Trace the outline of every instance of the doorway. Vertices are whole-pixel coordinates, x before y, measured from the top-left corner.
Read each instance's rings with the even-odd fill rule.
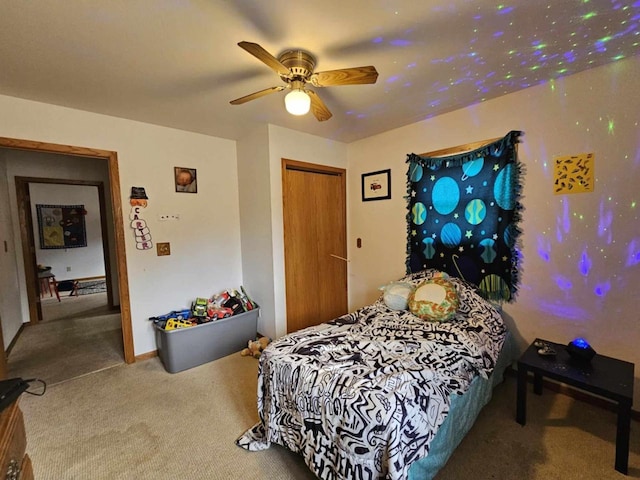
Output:
[[[38,223],[33,215],[34,203],[37,203],[38,191],[43,188],[61,186],[68,192],[72,192],[77,187],[82,190],[91,198],[91,191],[95,188],[98,204],[98,211],[102,253],[97,253],[101,258],[84,257],[83,261],[99,265],[95,267],[95,272],[104,273],[104,284],[106,288],[106,300],[108,307],[114,308],[113,288],[106,211],[106,203],[103,183],[98,181],[89,181],[32,177],[15,177],[18,213],[19,217],[26,220],[20,223],[20,232],[25,262],[25,269],[35,262],[37,266],[42,263],[40,256],[47,251],[36,249],[36,236],[34,227]],[[47,280],[49,296],[52,297],[52,283],[60,284],[60,280],[65,280],[64,284],[74,281],[80,281],[77,275],[72,274],[69,266],[64,272],[59,269],[54,269],[51,283]],[[30,323],[35,324],[45,319],[41,291],[44,283],[39,280],[39,289],[34,297],[36,304],[34,310],[30,304],[30,309],[35,315],[30,317]],[[56,299],[60,302],[60,293],[56,291]],[[36,201],[31,193],[34,188],[36,195]],[[64,249],[63,257],[71,254]],[[61,256],[51,254],[46,256],[55,258]],[[54,250],[48,252],[60,252],[60,250]],[[92,217],[95,218],[95,210]],[[79,292],[76,287],[75,293]]]
[[[282,159],[284,249],[285,257],[287,333],[325,322],[348,312],[346,241],[346,170],[338,168]]]
[[[92,160],[99,159],[108,163],[109,190],[113,212],[113,229],[114,233],[117,276],[117,287],[120,303],[120,319],[122,335],[122,346],[125,363],[135,363],[135,357],[133,343],[126,257],[119,174],[117,152],[83,147],[56,144],[0,137],[0,148],[14,149],[75,156]],[[35,255],[28,245],[23,245],[23,255],[25,274],[25,286],[29,308],[30,319],[37,322],[38,316],[39,283]],[[21,225],[27,222],[27,218],[21,215],[19,221]]]

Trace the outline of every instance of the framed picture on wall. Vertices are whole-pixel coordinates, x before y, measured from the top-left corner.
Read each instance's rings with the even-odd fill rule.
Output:
[[[86,211],[83,205],[54,205],[36,204],[40,249],[61,249],[83,247],[87,246],[85,219]]]
[[[174,167],[175,189],[176,192],[189,193],[197,193],[197,176],[196,169],[192,168],[182,167]]]
[[[367,201],[389,199],[391,198],[390,175],[390,169],[362,174],[362,201]]]

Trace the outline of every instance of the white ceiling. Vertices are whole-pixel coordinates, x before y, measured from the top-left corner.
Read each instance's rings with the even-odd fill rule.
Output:
[[[247,130],[260,123],[269,123],[345,142],[349,142],[557,78],[640,53],[640,0],[545,0],[443,0],[234,0],[0,0],[0,94],[8,95],[232,139],[241,138]],[[376,85],[338,86],[315,89],[334,115],[329,121],[319,122],[310,113],[303,117],[293,117],[285,112],[282,91],[233,107],[228,101],[282,83],[274,72],[236,44],[242,40],[257,43],[275,56],[287,49],[302,48],[317,57],[316,71],[372,65],[380,72]]]

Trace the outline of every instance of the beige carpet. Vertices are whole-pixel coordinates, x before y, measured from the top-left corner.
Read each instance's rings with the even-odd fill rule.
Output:
[[[505,382],[497,387],[491,401],[481,413],[473,427],[436,478],[442,480],[475,479],[595,480],[640,478],[640,424],[632,422],[628,477],[614,470],[615,453],[616,413],[546,390],[542,396],[534,395],[530,384],[527,399],[527,423],[524,427],[515,422],[516,398],[516,376],[508,376]]]
[[[157,357],[131,365],[123,365],[50,387],[44,397],[23,396],[21,402],[25,417],[28,441],[27,450],[32,457],[36,479],[80,479],[291,479],[302,480],[315,478],[297,455],[275,446],[263,452],[247,452],[233,444],[238,435],[257,421],[256,394],[257,360],[237,354],[176,374],[166,373]],[[494,392],[494,398],[482,412],[476,424],[438,476],[437,480],[483,479],[590,480],[640,478],[640,445],[637,423],[633,422],[629,478],[614,470],[615,413],[549,392],[540,397],[529,395],[528,426],[522,427],[515,422],[515,378],[510,377]]]
[[[61,292],[59,303],[55,297],[44,297],[41,302],[43,317],[43,321],[48,321],[66,318],[83,318],[111,314],[115,312],[108,307],[107,292],[85,295],[73,296],[69,296],[67,292]]]
[[[166,373],[158,358],[113,368],[52,387],[43,397],[22,396],[21,404],[25,418],[28,442],[27,450],[32,458],[36,479],[222,479],[314,479],[300,458],[280,448],[254,453],[247,452],[234,445],[234,439],[257,420],[255,401],[257,360],[237,354],[176,374]]]
[[[108,308],[106,292],[77,297],[62,297],[59,303],[55,298],[42,301],[44,321],[38,324],[24,327],[10,353],[8,359],[8,377],[39,378],[51,385],[106,368],[124,363],[120,314]]]

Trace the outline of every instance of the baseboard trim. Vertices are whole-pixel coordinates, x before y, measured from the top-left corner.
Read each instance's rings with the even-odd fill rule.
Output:
[[[615,403],[606,399],[580,390],[574,387],[543,377],[543,388],[568,396],[575,399],[604,409],[612,412],[617,413],[617,409]],[[631,409],[631,416],[632,420],[640,422],[640,411]],[[517,377],[517,371],[511,366],[507,368],[506,373],[511,376]],[[533,384],[533,375],[528,375],[528,382]]]
[[[156,350],[152,350],[154,351],[147,352],[143,354],[135,356],[135,361],[142,361],[150,359],[158,356],[158,351]]]
[[[8,358],[8,357],[16,343],[23,330],[25,327],[25,325],[30,325],[28,324],[22,323],[12,340],[8,346],[5,352],[5,357]]]

